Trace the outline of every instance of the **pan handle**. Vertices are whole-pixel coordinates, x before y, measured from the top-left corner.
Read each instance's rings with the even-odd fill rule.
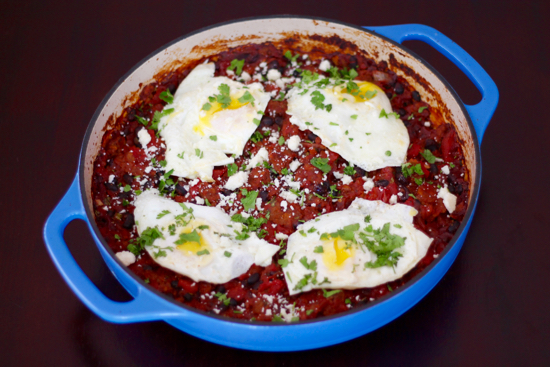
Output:
[[[486,128],[497,106],[499,98],[499,94],[497,86],[491,78],[475,59],[470,56],[466,51],[448,37],[435,29],[425,25],[417,24],[405,24],[403,25],[372,27],[363,27],[384,36],[385,36],[398,43],[408,40],[419,40],[429,44],[445,56],[464,72],[479,90],[482,95],[482,101],[475,105],[465,105],[474,125],[480,145]]]
[[[55,265],[68,285],[83,303],[92,311],[105,320],[118,323],[125,323],[166,319],[176,316],[182,317],[183,314],[172,308],[169,302],[164,302],[144,287],[137,287],[134,295],[134,300],[127,302],[118,302],[110,300],[97,288],[81,269],[70,252],[63,237],[64,230],[69,223],[76,219],[87,221],[86,214],[82,203],[79,182],[77,174],[69,189],[46,221],[43,234],[47,249]]]

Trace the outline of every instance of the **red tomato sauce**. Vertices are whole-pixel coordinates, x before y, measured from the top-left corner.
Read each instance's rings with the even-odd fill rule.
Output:
[[[275,321],[283,305],[294,304],[300,320],[336,314],[373,301],[399,288],[433,261],[451,240],[466,212],[470,187],[462,149],[454,127],[447,123],[435,125],[430,118],[430,107],[407,81],[390,70],[385,62],[377,63],[361,54],[354,55],[313,51],[300,68],[327,75],[318,68],[321,57],[328,60],[341,69],[357,69],[357,80],[370,81],[382,88],[390,99],[394,111],[398,113],[408,130],[411,139],[406,161],[412,165],[420,164],[423,173],[405,177],[400,167],[388,167],[368,173],[357,167],[351,183],[345,184],[334,177],[334,172],[342,173],[349,162],[321,144],[321,139],[310,130],[302,131],[288,120],[286,100],[271,99],[256,132],[263,134],[257,139],[248,141],[243,154],[234,162],[239,166],[263,147],[269,152],[269,165],[252,169],[246,189],[259,191],[263,210],[258,216],[270,218],[262,226],[264,239],[285,249],[286,242],[275,239],[275,233],[292,234],[300,223],[313,219],[320,214],[346,209],[356,197],[387,202],[396,194],[399,202],[416,208],[420,212],[414,219],[414,226],[434,239],[427,255],[403,278],[372,288],[341,291],[327,298],[320,289],[290,296],[278,260],[285,256],[279,252],[274,256],[272,264],[264,268],[254,265],[244,274],[224,284],[197,282],[160,266],[144,251],[129,268],[148,284],[178,301],[200,310],[239,319]],[[105,133],[99,153],[94,163],[92,194],[96,221],[101,233],[114,252],[124,251],[132,239],[138,237],[134,222],[132,202],[140,191],[150,188],[158,188],[165,171],[157,165],[149,171],[145,169],[151,164],[137,138],[138,130],[147,128],[138,120],[152,118],[156,111],[161,111],[167,103],[159,97],[166,89],[173,93],[191,69],[174,72],[143,88],[138,102],[126,108],[110,130]],[[285,76],[299,76],[284,52],[269,44],[248,45],[233,49],[210,58],[216,65],[216,76],[228,76],[226,71],[233,59],[245,60],[243,71],[253,75],[262,62],[270,69],[277,69]],[[184,179],[165,189],[166,195],[178,202],[193,202],[198,195],[214,207],[220,203],[220,194],[227,195],[229,191],[223,187],[228,178],[226,166],[214,168],[214,182],[209,183]],[[281,171],[290,170],[289,163],[297,159],[302,163],[294,173],[294,178],[310,191],[303,206],[289,203],[286,210],[282,206],[277,187],[268,183],[282,176]],[[270,142],[268,134],[278,133],[286,140],[295,135],[299,136],[306,153],[299,154],[276,142]],[[457,197],[456,210],[450,215],[437,195],[438,186],[444,185]],[[165,146],[154,130],[148,129],[153,144],[157,149],[155,158],[158,163],[164,160]],[[309,162],[315,157],[328,158],[331,171],[323,181],[323,174]],[[445,161],[429,164],[421,154],[427,150]],[[375,187],[367,193],[363,188],[364,176],[374,179]],[[278,87],[269,82],[264,89],[279,91]],[[449,175],[442,175],[441,168],[446,165],[451,169]],[[238,199],[242,198],[241,190],[236,190]],[[221,299],[223,293],[230,302]]]

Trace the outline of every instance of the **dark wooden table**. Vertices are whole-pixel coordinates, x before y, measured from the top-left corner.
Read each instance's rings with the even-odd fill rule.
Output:
[[[479,1],[418,1],[405,3],[364,1],[331,2],[297,1],[240,1],[174,1],[161,4],[151,1],[86,2],[2,1],[0,7],[0,157],[4,174],[1,179],[0,306],[0,364],[4,366],[156,365],[231,366],[251,365],[280,366],[332,365],[336,366],[383,365],[456,366],[550,365],[550,237],[546,231],[550,228],[550,143],[550,125],[546,119],[550,101],[549,2]],[[486,132],[482,147],[483,179],[477,212],[461,253],[445,277],[426,298],[394,322],[353,341],[319,350],[290,353],[258,353],[226,348],[194,338],[162,322],[122,325],[107,323],[88,310],[67,287],[47,254],[42,237],[43,222],[68,188],[75,173],[81,143],[90,118],[106,93],[131,67],[155,49],[184,34],[215,23],[244,17],[285,13],[325,17],[360,25],[419,23],[430,25],[456,41],[484,67],[500,88],[500,104]],[[75,257],[90,278],[106,294],[117,301],[130,299],[107,270],[84,223],[73,221],[64,234]],[[407,45],[433,64],[452,84],[466,103],[476,103],[480,94],[458,69],[426,44],[410,41]]]

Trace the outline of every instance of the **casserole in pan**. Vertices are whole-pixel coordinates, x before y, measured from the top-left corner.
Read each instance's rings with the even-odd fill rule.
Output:
[[[246,349],[279,351],[308,349],[338,343],[369,332],[399,316],[422,298],[439,280],[449,267],[459,251],[472,218],[479,189],[481,166],[478,142],[498,102],[498,92],[493,82],[475,61],[449,40],[429,27],[413,25],[378,28],[374,30],[399,42],[408,39],[420,39],[426,41],[445,54],[465,72],[482,92],[483,101],[474,106],[464,106],[449,85],[426,63],[391,40],[360,28],[329,21],[293,17],[273,17],[235,22],[209,28],[175,41],[139,64],[124,77],[100,105],[89,126],[83,146],[78,173],[69,191],[47,221],[44,231],[46,243],[54,261],[67,282],[84,303],[104,319],[115,322],[130,322],[154,320],[163,320],[191,334],[217,343]],[[185,60],[196,60],[242,44],[277,40],[302,35],[303,42],[312,42],[313,34],[329,39],[334,36],[357,45],[378,61],[389,60],[393,71],[404,78],[420,92],[433,111],[445,121],[453,124],[460,139],[470,177],[470,200],[467,212],[453,239],[437,259],[398,290],[374,302],[339,315],[285,325],[244,321],[232,321],[213,315],[200,312],[177,303],[145,284],[118,261],[100,234],[94,220],[91,192],[92,164],[100,148],[102,137],[111,116],[117,116],[142,86],[148,84],[162,71],[169,70]],[[104,259],[117,278],[136,299],[127,303],[113,302],[104,297],[85,276],[75,263],[62,239],[62,232],[67,223],[75,218],[81,218],[87,221]]]

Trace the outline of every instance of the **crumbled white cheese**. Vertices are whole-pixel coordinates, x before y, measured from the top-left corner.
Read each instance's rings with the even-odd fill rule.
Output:
[[[390,198],[389,203],[392,204],[396,204],[397,202],[397,197],[396,195],[392,195]]]
[[[286,143],[289,149],[295,152],[297,152],[300,148],[301,144],[300,143],[301,140],[299,136],[295,135],[292,135],[286,142]]]
[[[283,200],[280,205],[284,212],[286,212],[288,205],[287,201],[285,201]]]
[[[263,210],[262,205],[262,200],[261,198],[257,198],[256,201],[256,206],[257,210],[261,211]]]
[[[328,60],[324,60],[320,63],[319,68],[319,69],[323,71],[327,71],[331,66],[330,62]]]
[[[449,166],[446,165],[442,167],[441,170],[442,173],[448,175],[450,174],[450,171]]]
[[[148,129],[142,128],[144,129],[140,129],[137,135],[138,135],[139,142],[144,149],[147,145],[148,145],[151,140],[151,138],[147,130]]]
[[[374,182],[372,178],[366,178],[365,182],[363,186],[365,192],[368,192],[374,188]]]
[[[240,187],[245,183],[248,181],[249,172],[239,171],[230,177],[224,186],[227,189],[231,190],[235,190]]]
[[[196,204],[200,205],[204,205],[205,201],[203,198],[197,196],[196,198],[195,196],[195,200]]]
[[[284,89],[285,87],[285,81],[282,79],[279,79],[275,80],[275,83],[279,88]]]
[[[114,181],[115,175],[111,174],[108,178],[108,182],[111,183],[115,182]]]
[[[298,198],[297,195],[289,191],[282,191],[280,194],[281,197],[286,200],[290,203],[292,203],[296,202],[297,198]],[[281,204],[282,206],[282,203]]]
[[[335,171],[333,173],[336,179],[341,179],[345,176],[342,173]]]
[[[341,181],[344,185],[346,185],[352,182],[354,180],[348,175],[344,175]]]
[[[274,81],[281,78],[281,73],[276,69],[270,69],[267,73],[267,79],[271,81]]]
[[[294,161],[290,163],[289,167],[292,172],[295,172],[297,168],[301,165],[301,162],[297,160],[294,160]]]
[[[439,190],[437,197],[443,199],[443,203],[448,211],[450,212],[448,213],[453,213],[456,208],[456,205],[457,197],[448,191],[447,185]]]
[[[263,146],[249,162],[248,166],[249,168],[253,168],[260,164],[264,161],[269,161],[268,152]]]
[[[228,69],[226,71],[227,75],[232,76],[236,75],[234,74],[236,73],[232,70]]]
[[[128,251],[122,251],[115,254],[115,256],[126,266],[128,266],[132,264],[136,261],[136,256],[132,253]]]
[[[275,238],[278,240],[283,240],[288,239],[289,236],[283,233],[276,233]]]
[[[431,123],[430,125],[430,122],[426,121],[424,124],[425,127],[430,127]]]
[[[278,131],[275,131],[270,134],[270,138],[267,140],[271,143],[277,143],[280,135]]]
[[[242,80],[245,82],[247,82],[251,80],[251,78],[250,74],[245,71],[243,71],[241,75]]]

